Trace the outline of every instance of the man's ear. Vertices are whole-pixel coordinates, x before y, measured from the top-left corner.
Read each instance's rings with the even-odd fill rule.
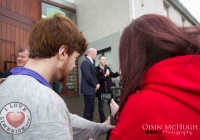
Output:
[[[59,59],[64,60],[67,54],[66,51],[67,53],[68,47],[67,45],[62,45],[59,49],[58,55]]]

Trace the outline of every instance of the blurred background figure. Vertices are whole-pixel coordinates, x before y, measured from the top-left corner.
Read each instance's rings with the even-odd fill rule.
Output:
[[[95,96],[96,91],[98,90],[100,85],[99,84],[96,78],[96,73],[95,68],[93,62],[93,60],[95,60],[97,52],[96,49],[92,48],[91,48],[87,50],[89,51],[88,52],[86,57],[83,61],[81,65],[81,72],[82,76],[81,81],[81,93],[83,94],[84,98],[84,110],[83,117],[88,120],[93,121],[94,106]]]
[[[106,120],[104,112],[104,99],[101,98],[102,93],[109,93],[111,94],[112,79],[110,78],[114,78],[118,77],[121,73],[119,70],[119,72],[115,72],[115,73],[111,71],[111,70],[106,64],[106,60],[105,56],[100,56],[99,59],[99,64],[96,68],[96,75],[97,79],[100,84],[100,88],[97,90],[96,95],[98,99],[98,107],[100,118],[100,122],[104,122]],[[110,107],[110,103],[111,99],[108,99],[107,101]]]
[[[20,47],[18,50],[17,63],[17,67],[21,67],[24,66],[29,59],[29,51],[28,47]],[[10,74],[11,76],[10,70],[8,70],[4,71],[4,72],[1,76],[1,78],[7,78]]]
[[[18,49],[17,63],[18,68],[20,66],[24,66],[29,59],[29,51],[28,47],[22,47]]]

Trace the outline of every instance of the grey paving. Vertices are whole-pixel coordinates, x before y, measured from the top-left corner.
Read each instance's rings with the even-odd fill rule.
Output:
[[[66,103],[68,108],[71,113],[76,114],[80,116],[83,116],[84,103],[84,99],[82,95],[77,95],[79,96],[72,96],[62,97],[65,102]],[[98,110],[98,100],[96,97],[95,101],[95,105],[94,118],[94,122],[100,122]],[[104,104],[104,111],[106,116],[109,116],[110,114],[108,105],[105,101]],[[106,140],[106,134],[103,135],[96,140]]]

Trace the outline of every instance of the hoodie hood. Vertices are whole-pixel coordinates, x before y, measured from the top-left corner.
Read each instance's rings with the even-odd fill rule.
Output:
[[[200,140],[200,135],[199,131],[200,123],[200,55],[188,55],[187,56],[183,56],[171,58],[161,61],[152,66],[144,75],[143,86],[141,90],[137,92],[130,95],[119,116],[117,125],[112,131],[110,139],[115,140],[127,139],[130,140],[134,139],[138,140]]]
[[[189,55],[185,56],[182,56],[171,58],[161,61],[158,63],[154,65],[145,73],[144,78],[144,85],[143,89],[148,89],[164,94],[169,97],[187,106],[200,113],[200,55]]]

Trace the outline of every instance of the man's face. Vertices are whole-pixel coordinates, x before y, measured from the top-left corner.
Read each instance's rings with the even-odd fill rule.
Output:
[[[17,66],[24,66],[29,59],[28,54],[29,53],[28,50],[24,50],[26,51],[20,52],[18,53],[17,62]]]
[[[73,53],[73,54],[67,58],[67,59],[64,63],[62,67],[60,69],[62,76],[60,81],[62,81],[67,78],[69,74],[75,66],[76,57],[77,59],[79,57],[79,53],[76,51],[74,52]]]
[[[101,66],[105,66],[106,62],[106,58],[105,57],[101,57],[99,61],[99,62]]]

